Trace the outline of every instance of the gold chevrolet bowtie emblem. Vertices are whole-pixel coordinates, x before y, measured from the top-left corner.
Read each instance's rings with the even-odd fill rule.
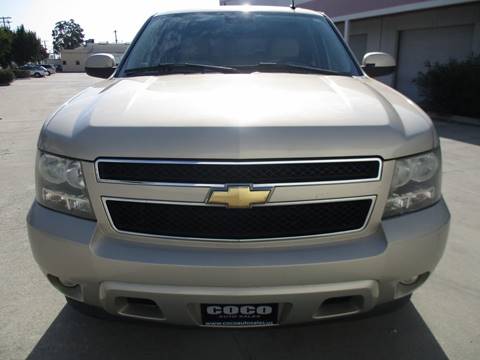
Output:
[[[238,186],[236,187],[230,187],[226,190],[216,190],[212,191],[208,201],[209,204],[214,204],[225,205],[231,208],[248,208],[255,204],[262,204],[266,202],[272,190],[260,190],[258,191],[252,190],[247,186]]]

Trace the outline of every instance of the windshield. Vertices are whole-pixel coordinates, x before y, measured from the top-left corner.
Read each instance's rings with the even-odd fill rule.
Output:
[[[167,63],[172,69],[171,64],[194,64],[198,70],[200,65],[216,66],[218,72],[222,72],[221,67],[239,69],[245,68],[256,71],[272,71],[267,65],[275,65],[273,71],[284,72],[300,67],[324,70],[344,75],[360,75],[358,68],[342,42],[328,21],[322,16],[272,12],[199,12],[161,15],[152,18],[132,48],[119,73],[123,75],[137,69],[155,68]],[[289,65],[288,67],[278,65],[280,64]],[[192,65],[188,72],[192,72]]]

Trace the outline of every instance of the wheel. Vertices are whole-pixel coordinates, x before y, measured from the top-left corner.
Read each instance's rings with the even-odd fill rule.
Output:
[[[82,314],[91,317],[104,320],[117,320],[117,317],[108,313],[102,309],[98,307],[86,304],[68,297],[65,298],[69,307]]]
[[[34,73],[34,77],[39,78],[41,77],[41,74],[39,73]]]

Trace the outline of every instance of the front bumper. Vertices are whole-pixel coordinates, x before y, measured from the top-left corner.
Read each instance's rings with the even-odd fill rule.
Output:
[[[316,245],[273,247],[222,247],[217,244],[199,247],[132,242],[114,238],[94,222],[55,212],[34,203],[28,215],[28,232],[34,257],[53,285],[68,296],[91,305],[102,307],[110,313],[183,325],[201,325],[200,304],[208,303],[227,304],[278,303],[280,307],[279,324],[292,324],[368,311],[377,305],[388,302],[407,295],[423,283],[438,263],[444,251],[451,217],[443,200],[430,208],[411,214],[382,221],[376,232],[369,236],[352,240],[326,243],[321,237]],[[130,299],[147,299],[157,304],[156,310],[138,303],[129,303]],[[399,282],[420,275],[414,284],[407,286]],[[330,299],[348,300],[336,303]],[[77,285],[68,288],[64,284]]]

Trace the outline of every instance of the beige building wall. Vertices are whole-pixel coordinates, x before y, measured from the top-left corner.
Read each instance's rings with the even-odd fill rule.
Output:
[[[65,50],[61,52],[61,62],[64,72],[83,72],[85,69],[85,63],[87,56],[88,58],[88,53],[83,51],[69,50]]]
[[[434,9],[380,17],[361,20],[355,20],[350,23],[350,36],[355,35],[363,34],[367,35],[367,46],[366,51],[383,51],[388,52],[395,56],[398,55],[399,35],[402,31],[417,29],[437,29],[445,27],[451,27],[463,25],[470,25],[474,28],[474,32],[471,45],[472,52],[480,53],[480,2],[464,5],[449,7],[438,8]],[[343,31],[343,23],[341,22],[336,25]],[[444,41],[449,42],[447,37]]]
[[[445,62],[451,58],[461,59],[471,54],[480,54],[480,2],[399,14],[351,21],[349,39],[350,44],[360,61],[365,52],[378,51],[383,51],[391,54],[397,59],[398,67],[396,74],[381,79],[388,84],[396,87],[400,85],[406,89],[405,79],[400,79],[405,74],[415,74],[426,69],[425,62]],[[338,26],[343,32],[344,24],[339,22]],[[413,89],[409,89],[409,95],[414,96]]]
[[[89,43],[84,46],[71,50],[62,50],[61,55],[61,62],[64,72],[85,72],[85,64],[88,57],[93,54],[98,53],[108,53],[113,54],[118,64],[128,48],[129,44],[115,44]]]

